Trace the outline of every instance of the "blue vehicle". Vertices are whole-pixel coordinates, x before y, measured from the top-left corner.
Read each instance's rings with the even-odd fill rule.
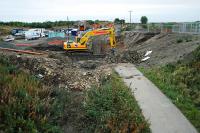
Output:
[[[17,29],[12,29],[11,34],[15,36],[18,35],[24,34],[24,30],[19,28],[15,28]]]

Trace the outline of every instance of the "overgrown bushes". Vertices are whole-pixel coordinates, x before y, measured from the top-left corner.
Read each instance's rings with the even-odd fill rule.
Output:
[[[132,132],[150,132],[148,125],[141,113],[141,111],[138,106],[136,101],[133,96],[131,91],[127,88],[119,77],[115,74],[114,74],[109,77],[111,78],[106,80],[102,80],[102,85],[98,88],[94,87],[89,90],[86,97],[84,107],[86,111],[87,116],[91,124],[89,130],[92,132],[119,132],[123,133]]]
[[[7,26],[0,26],[0,35],[6,35],[10,34],[11,28]],[[0,39],[0,41],[1,41],[1,40]]]
[[[169,64],[165,66],[160,68],[142,69],[141,69],[149,79],[153,81],[179,108],[185,115],[193,124],[197,129],[199,132],[200,130],[200,122],[199,124],[200,118],[200,74],[199,76],[200,70],[200,48],[199,46],[192,54],[192,58],[191,56],[189,60],[187,59],[180,61],[177,63],[173,64]]]
[[[65,99],[64,91],[55,89],[53,90],[42,85],[38,80],[24,72],[20,71],[14,66],[10,65],[8,61],[4,58],[5,59],[0,58],[0,131],[7,132],[27,132],[31,133],[42,132],[61,132],[61,128],[57,125],[58,119],[62,116],[62,112],[64,107],[64,103]]]

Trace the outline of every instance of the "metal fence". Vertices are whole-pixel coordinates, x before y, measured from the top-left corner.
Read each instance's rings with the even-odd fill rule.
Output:
[[[146,25],[138,24],[134,24],[131,29],[130,27],[129,30],[133,31],[144,32],[153,32],[170,33],[185,33],[196,34],[200,34],[200,22],[186,22],[180,23],[173,22],[169,23],[150,23]]]
[[[49,38],[60,37],[65,38],[65,33],[63,32],[49,32],[48,37]]]
[[[200,34],[200,23],[178,23],[180,24],[173,25],[172,28],[172,32],[179,33],[187,33]]]

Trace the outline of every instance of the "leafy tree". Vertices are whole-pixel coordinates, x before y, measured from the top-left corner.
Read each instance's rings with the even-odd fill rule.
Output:
[[[115,18],[114,22],[115,24],[119,24],[120,23],[120,19],[119,18]]]
[[[87,23],[91,24],[90,25],[94,24],[94,21],[92,20],[87,20]]]
[[[119,20],[121,21],[121,24],[125,24],[125,20],[123,19]]]
[[[145,16],[142,16],[140,21],[141,21],[142,24],[147,24],[148,20],[149,19]]]
[[[101,20],[96,20],[93,22],[98,24],[100,21]]]
[[[125,22],[125,20],[123,19],[115,18],[114,23],[117,24],[124,24]]]

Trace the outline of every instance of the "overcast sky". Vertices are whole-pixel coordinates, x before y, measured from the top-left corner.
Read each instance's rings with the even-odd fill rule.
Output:
[[[114,20],[114,18],[119,18],[124,19],[129,22],[129,10],[133,11],[132,12],[132,22],[139,22],[141,16],[147,16],[150,22],[176,22],[195,21],[200,20],[200,0],[150,0],[97,0],[53,0],[0,0],[0,21],[23,21],[27,22],[46,21],[67,20],[68,15],[70,20],[84,20],[88,19],[97,20],[95,19],[104,20]]]

